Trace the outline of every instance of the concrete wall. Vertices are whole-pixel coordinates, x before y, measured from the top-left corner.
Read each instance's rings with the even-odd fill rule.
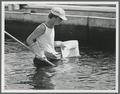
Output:
[[[101,17],[91,16],[87,16],[71,15],[67,15],[68,21],[63,22],[62,24],[66,24],[79,25],[86,25],[84,26],[89,25],[90,27],[92,26],[96,27],[111,28],[116,28],[116,23],[115,25],[116,21],[116,18]],[[8,20],[12,20],[21,21],[28,22],[39,23],[43,22],[47,19],[47,15],[44,13],[32,13],[16,12],[6,12],[5,15],[5,19]]]
[[[29,4],[23,7],[25,8],[23,9],[30,10],[33,12],[38,13],[49,13],[49,12],[51,8],[56,6],[57,8],[58,6],[64,9],[66,13],[66,15],[74,15],[89,16],[93,16],[104,17],[108,17],[115,18],[116,16],[116,9],[115,4],[111,4],[115,6],[102,5],[98,4],[100,5],[96,5],[92,4],[94,5],[89,4],[91,5],[87,4],[89,5],[81,4],[72,4],[72,5],[68,3],[66,4],[60,4],[56,3],[58,4],[49,4],[51,5],[47,4],[40,4],[42,5],[37,4],[33,5],[35,4]]]
[[[56,36],[55,40],[79,40],[80,47],[83,46],[92,46],[95,48],[111,49],[115,50],[115,37],[116,39],[115,33],[116,35],[115,22],[116,22],[114,18],[105,18],[89,17],[83,16],[85,17],[71,17],[69,16],[68,18],[69,20],[65,22],[64,22],[60,25],[59,26],[55,26]],[[14,13],[6,13],[5,16],[5,27],[6,31],[13,35],[19,39],[23,41],[27,40],[26,39],[29,35],[40,23],[44,22],[47,17],[44,15],[32,14]]]

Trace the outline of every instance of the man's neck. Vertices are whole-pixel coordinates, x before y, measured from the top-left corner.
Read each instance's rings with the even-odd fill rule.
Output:
[[[47,27],[52,29],[54,27],[54,23],[53,22],[49,20],[50,21],[45,22],[45,23]]]

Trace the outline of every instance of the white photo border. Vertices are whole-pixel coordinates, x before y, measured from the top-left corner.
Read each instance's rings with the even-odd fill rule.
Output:
[[[1,1],[1,11],[2,17],[1,15],[2,24],[1,22],[2,28],[1,33],[2,37],[1,35],[2,42],[1,55],[2,56],[1,63],[1,75],[2,73],[1,78],[1,91],[4,93],[70,93],[68,92],[73,93],[118,93],[118,78],[119,74],[118,76],[119,72],[118,74],[119,65],[118,67],[119,57],[118,58],[119,50],[119,27],[118,29],[119,25],[119,2],[117,1],[96,1],[98,2],[94,1],[87,1],[89,2],[78,1],[74,2],[76,1],[67,1],[69,2],[63,1]],[[115,4],[116,6],[116,89],[114,90],[5,90],[5,78],[4,80],[5,75],[3,74],[5,74],[4,63],[4,40],[5,42],[4,38],[5,40],[4,36],[5,24],[4,19],[5,21],[5,8],[4,10],[5,4],[21,4],[36,3],[53,3],[51,4],[56,3],[63,3],[63,2],[68,4],[68,2],[72,4],[74,3],[87,4]]]

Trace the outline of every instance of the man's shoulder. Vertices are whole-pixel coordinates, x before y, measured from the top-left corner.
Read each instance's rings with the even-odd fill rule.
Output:
[[[37,29],[44,30],[44,32],[46,28],[44,24],[45,23],[41,23],[41,24],[37,26]]]
[[[39,24],[41,25],[38,25],[34,31],[33,32],[33,33],[40,34],[44,34],[46,29],[44,25],[43,24]]]

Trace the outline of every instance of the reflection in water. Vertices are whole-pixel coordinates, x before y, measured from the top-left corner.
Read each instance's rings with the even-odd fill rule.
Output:
[[[57,66],[55,67],[50,66],[46,66],[38,68],[34,67],[33,62],[33,60],[32,60],[34,56],[32,53],[16,43],[17,42],[7,42],[5,46],[5,63],[4,61],[5,67],[5,89],[16,89],[20,90],[27,89],[37,89],[41,90],[46,89],[56,89],[61,90],[61,89],[73,90],[77,89],[78,90],[114,90],[115,88],[115,57],[114,53],[110,53],[106,52],[92,50],[88,48],[89,49],[87,49],[83,47],[80,52],[82,57],[78,58],[70,58],[56,62]]]
[[[50,80],[52,79],[50,79],[52,75],[49,74],[50,70],[49,72],[46,72],[50,69],[47,67],[46,68],[48,69],[42,68],[37,68],[35,71],[35,72],[30,79],[32,80],[31,85],[34,86],[34,89],[53,89],[54,85],[52,84]]]

